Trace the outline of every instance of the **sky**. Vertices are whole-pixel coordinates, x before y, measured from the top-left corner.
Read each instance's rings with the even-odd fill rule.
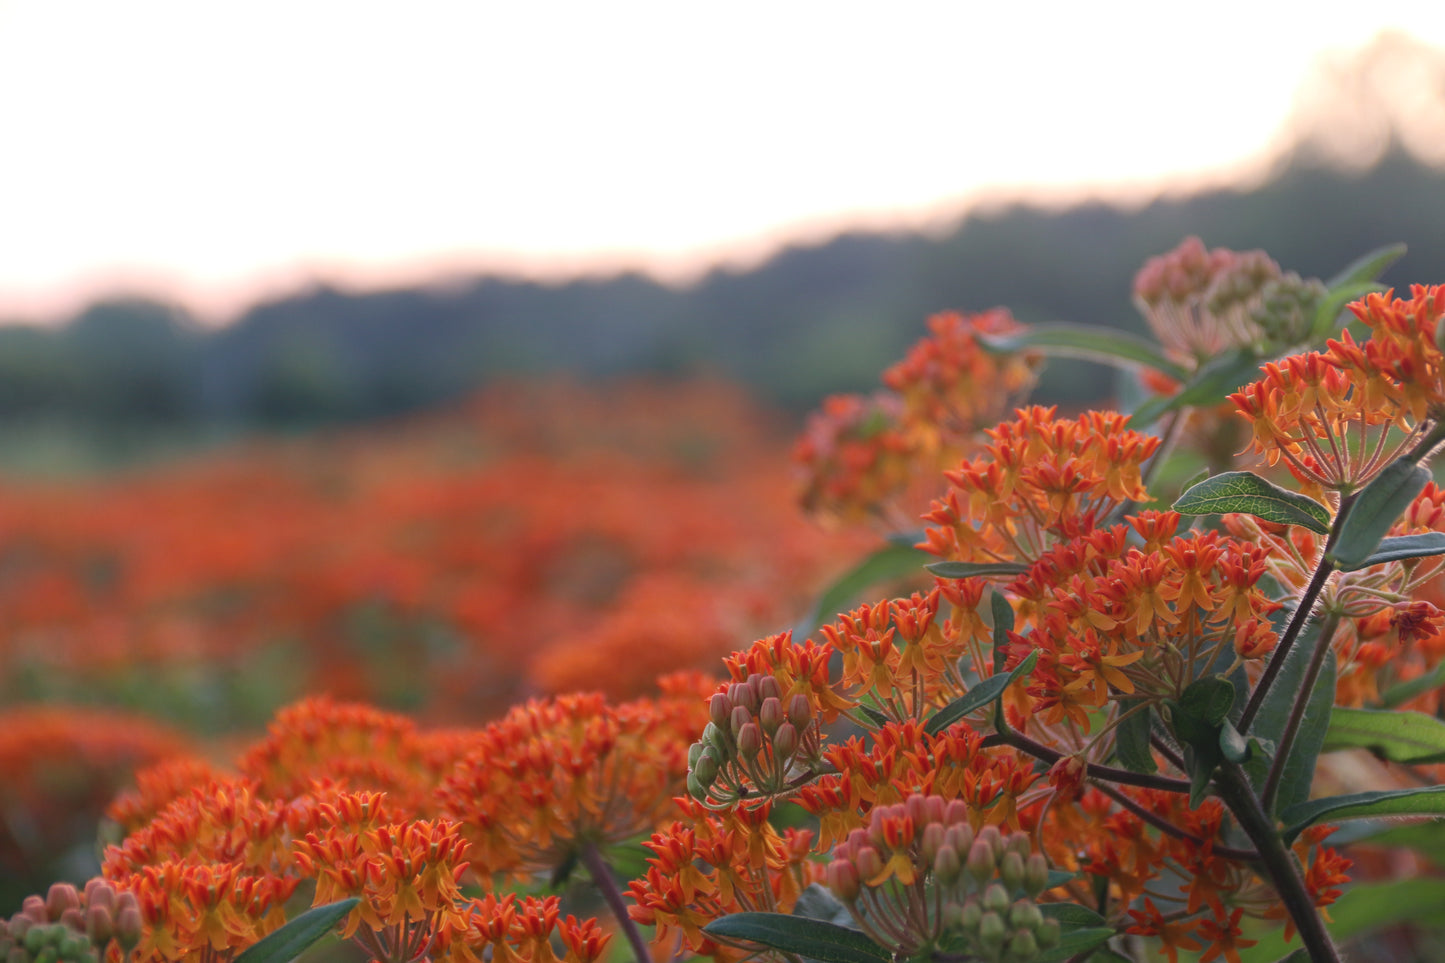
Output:
[[[314,278],[348,286],[385,286],[490,269],[549,277],[634,267],[683,281],[716,264],[748,265],[786,241],[820,239],[843,227],[939,227],[973,204],[1012,197],[1060,201],[1087,195],[1130,199],[1262,175],[1320,57],[1362,46],[1392,28],[1445,48],[1445,2],[1076,3],[603,2],[360,2],[356,0],[0,0],[0,316],[43,321],[107,293],[146,293],[176,299],[209,319],[224,319],[257,298],[284,294]]]

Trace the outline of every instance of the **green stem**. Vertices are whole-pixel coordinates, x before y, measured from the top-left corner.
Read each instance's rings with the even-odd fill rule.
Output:
[[[1286,725],[1280,735],[1277,748],[1262,791],[1261,801],[1265,812],[1272,812],[1283,771],[1312,695],[1325,659],[1333,656],[1332,639],[1339,622],[1339,615],[1332,611],[1324,621],[1308,666],[1294,699]]]
[[[637,963],[652,963],[652,958],[647,944],[643,939],[635,922],[630,916],[610,867],[600,854],[594,842],[589,840],[579,843],[579,857],[617,921],[636,957]]]
[[[1312,963],[1339,963],[1340,958],[1309,893],[1305,886],[1298,861],[1284,842],[1253,791],[1246,774],[1238,764],[1225,762],[1219,767],[1214,778],[1216,790],[1258,852],[1259,864],[1269,878],[1299,932]]]

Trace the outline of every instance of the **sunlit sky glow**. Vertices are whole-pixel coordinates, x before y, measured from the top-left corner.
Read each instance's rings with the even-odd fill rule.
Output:
[[[1258,174],[1277,146],[1303,78],[1321,51],[1355,49],[1390,27],[1445,47],[1445,4],[1436,2],[1132,4],[686,3],[427,3],[0,0],[0,316],[41,318],[116,289],[167,294],[215,318],[315,277],[353,285],[384,285],[485,268],[553,275],[634,265],[680,279],[718,262],[748,263],[785,239],[819,238],[844,225],[934,225],[983,198],[1142,195]]]

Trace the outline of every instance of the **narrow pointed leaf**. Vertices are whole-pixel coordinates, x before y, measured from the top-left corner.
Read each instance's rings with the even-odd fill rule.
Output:
[[[1397,243],[1379,248],[1369,252],[1353,261],[1326,282],[1328,287],[1333,288],[1347,283],[1377,279],[1391,264],[1403,257],[1408,247],[1403,243]]]
[[[1386,533],[1430,480],[1430,471],[1418,464],[1401,460],[1389,465],[1357,495],[1340,525],[1340,532],[1332,553],[1335,564],[1344,571],[1352,571],[1369,564],[1367,560],[1375,553]]]
[[[1138,407],[1132,415],[1130,427],[1140,431],[1169,412],[1188,407],[1211,407],[1220,403],[1231,393],[1260,376],[1258,356],[1247,349],[1241,348],[1212,359],[1200,367],[1179,393],[1167,398],[1154,399]]]
[[[1021,563],[970,563],[951,561],[941,561],[923,566],[936,577],[956,579],[997,575],[1015,575],[1025,573],[1029,567]]]
[[[1347,304],[1373,292],[1384,290],[1384,286],[1374,281],[1353,281],[1329,289],[1316,306],[1310,325],[1310,334],[1315,341],[1334,334],[1339,326],[1339,319]]]
[[[921,570],[932,556],[909,545],[891,544],[872,553],[829,585],[820,597],[812,613],[794,629],[797,635],[805,637],[850,604],[868,589],[880,583],[897,580],[916,573],[921,576]]]
[[[1122,717],[1115,730],[1116,740],[1115,753],[1122,767],[1136,773],[1150,774],[1157,771],[1157,764],[1154,758],[1150,741],[1154,711],[1152,707],[1134,708],[1142,700],[1132,699],[1120,699],[1120,710]]]
[[[1445,813],[1445,785],[1358,793],[1312,800],[1292,806],[1282,811],[1281,816],[1287,827],[1282,835],[1287,843],[1292,842],[1303,830],[1320,821],[1335,822],[1348,819],[1391,816],[1434,815]]]
[[[1098,927],[1104,925],[1106,919],[1091,908],[1073,902],[1039,903],[1039,908],[1044,918],[1057,920],[1063,929],[1086,927]]]
[[[1327,928],[1335,942],[1341,942],[1405,922],[1438,926],[1445,922],[1445,879],[1413,877],[1387,882],[1354,882],[1336,902],[1329,906],[1330,922]],[[1250,959],[1270,959],[1288,952],[1282,928],[1259,934],[1259,943],[1250,949]]]
[[[1032,671],[1037,662],[1039,654],[1035,649],[1019,665],[1006,672],[993,675],[974,686],[964,695],[950,703],[931,717],[925,725],[925,731],[932,735],[939,733],[971,713],[997,700],[1010,683]]]
[[[1174,511],[1187,515],[1203,515],[1235,513],[1248,514],[1273,522],[1304,527],[1321,535],[1328,535],[1331,521],[1329,511],[1317,501],[1300,493],[1287,490],[1252,473],[1240,471],[1223,473],[1209,478],[1191,487],[1178,498],[1172,507]]]
[[[1157,343],[1120,330],[1065,323],[1035,325],[1015,334],[1005,335],[977,335],[977,340],[986,350],[996,353],[1013,352],[1034,348],[1056,357],[1069,357],[1119,367],[1140,365],[1155,369],[1181,381],[1188,377],[1188,371],[1166,357]]]
[[[1421,764],[1445,761],[1445,722],[1424,713],[1410,711],[1340,708],[1333,710],[1324,742],[1324,751],[1354,748],[1368,749],[1380,758],[1393,762],[1409,764]]]
[[[990,603],[992,620],[993,666],[995,675],[1003,672],[1007,655],[1008,633],[1012,631],[1015,621],[1015,613],[1007,598],[996,590],[991,593]]]
[[[1427,557],[1445,554],[1445,533],[1437,532],[1429,532],[1414,535],[1385,538],[1381,541],[1375,551],[1354,567],[1363,568],[1387,562]]]
[[[828,922],[776,913],[744,912],[729,915],[713,921],[702,930],[710,936],[753,942],[788,953],[827,963],[890,963],[892,954],[860,932]]]
[[[1441,663],[1428,673],[1392,687],[1382,694],[1379,703],[1381,708],[1391,708],[1433,689],[1445,686],[1445,663]]]
[[[359,902],[359,898],[354,897],[309,909],[245,950],[235,958],[234,963],[289,963],[332,930]]]

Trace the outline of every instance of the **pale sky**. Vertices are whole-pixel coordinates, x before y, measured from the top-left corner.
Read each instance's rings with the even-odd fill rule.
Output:
[[[1390,27],[1445,47],[1445,3],[1435,2],[984,3],[606,2],[358,2],[354,0],[0,0],[0,317],[40,318],[118,288],[169,295],[215,317],[313,278],[371,287],[493,267],[545,274],[635,264],[676,279],[719,261],[753,261],[779,240],[820,238],[842,225],[933,224],[981,198],[1142,192],[1233,177],[1268,158],[1310,66],[1321,52],[1355,49]]]

